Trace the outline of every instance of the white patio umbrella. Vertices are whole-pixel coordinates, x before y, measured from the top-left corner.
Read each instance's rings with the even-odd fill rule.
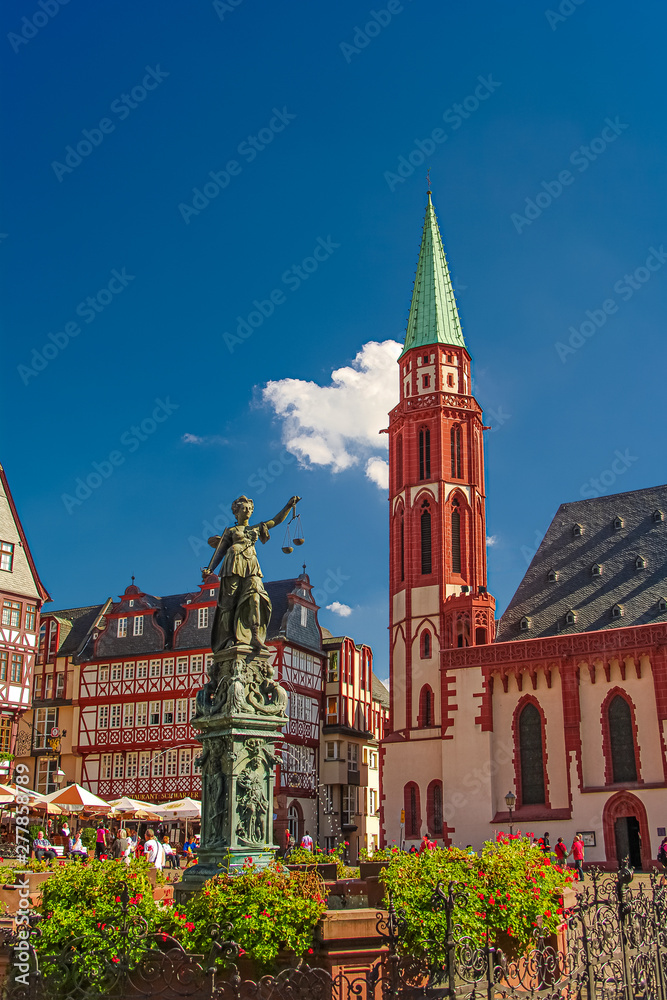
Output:
[[[78,784],[75,783],[43,797],[48,801],[56,805],[64,812],[80,812],[86,809],[88,810],[110,812],[112,808],[109,803]]]
[[[153,804],[134,799],[124,796],[118,799],[110,800],[113,814],[128,818],[143,820],[153,820],[162,818],[155,811]]]
[[[187,835],[188,819],[201,819],[201,802],[188,797],[182,799],[160,804],[153,807],[153,809],[162,819],[169,820],[185,820],[185,835],[187,840]]]

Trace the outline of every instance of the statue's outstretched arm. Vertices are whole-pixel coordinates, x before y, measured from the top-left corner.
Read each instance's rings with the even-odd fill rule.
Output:
[[[202,569],[202,575],[204,579],[209,575],[214,572],[215,568],[220,564],[230,544],[229,536],[226,528],[215,544],[215,550],[207,567]],[[215,539],[209,539],[209,543],[215,542]]]
[[[293,496],[278,514],[277,514],[270,520],[265,522],[267,528],[271,530],[274,526],[283,522],[291,510],[296,507],[301,498],[297,496]]]

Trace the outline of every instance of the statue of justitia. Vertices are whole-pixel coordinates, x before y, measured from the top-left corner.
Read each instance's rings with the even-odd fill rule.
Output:
[[[236,524],[225,529],[222,535],[209,538],[208,542],[215,550],[207,568],[202,569],[203,580],[214,571],[220,563],[220,581],[217,606],[212,628],[211,641],[213,653],[241,644],[250,645],[257,649],[264,649],[266,634],[271,614],[271,602],[262,581],[262,574],[255,548],[258,539],[263,543],[269,540],[269,531],[283,521],[301,499],[294,495],[277,515],[270,520],[253,525],[248,524],[255,507],[253,501],[245,496],[240,496],[230,506],[236,518]]]

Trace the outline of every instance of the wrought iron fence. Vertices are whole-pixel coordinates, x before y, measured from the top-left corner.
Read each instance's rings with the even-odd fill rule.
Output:
[[[211,927],[211,949],[208,955],[191,954],[166,933],[152,933],[132,905],[128,891],[122,891],[115,928],[122,942],[111,960],[88,949],[85,937],[73,939],[59,955],[42,955],[39,945],[39,920],[34,923],[29,945],[8,937],[10,973],[4,988],[4,1000],[125,1000],[149,997],[170,1000],[419,1000],[620,1000],[667,1000],[667,887],[663,878],[653,871],[647,880],[634,881],[632,869],[625,867],[615,874],[592,871],[574,906],[565,911],[558,941],[545,938],[538,927],[532,947],[519,956],[508,956],[490,927],[484,943],[465,934],[457,920],[457,912],[470,904],[465,888],[456,882],[437,885],[431,906],[440,914],[444,960],[433,961],[434,948],[416,956],[405,953],[406,915],[392,906],[376,916],[379,955],[368,969],[352,974],[304,964],[254,980],[239,947],[230,938],[230,928]]]

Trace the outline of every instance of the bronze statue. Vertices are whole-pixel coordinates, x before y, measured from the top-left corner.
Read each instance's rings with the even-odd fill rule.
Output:
[[[213,653],[238,644],[251,645],[255,648],[264,649],[266,633],[271,615],[271,603],[262,581],[262,574],[255,549],[256,542],[260,540],[264,543],[269,540],[269,530],[283,521],[301,499],[294,495],[281,511],[270,520],[254,525],[248,523],[254,509],[254,501],[242,495],[232,503],[231,508],[236,518],[236,524],[225,529],[222,535],[209,538],[209,544],[216,549],[208,566],[201,571],[205,580],[221,562],[218,604],[213,623],[211,640]]]

